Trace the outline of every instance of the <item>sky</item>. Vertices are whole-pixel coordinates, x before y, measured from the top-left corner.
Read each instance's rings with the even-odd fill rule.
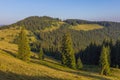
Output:
[[[30,16],[49,16],[62,19],[62,20],[67,19],[78,19],[98,21],[116,21],[120,22],[120,0],[0,0],[0,24],[11,24],[23,19]]]

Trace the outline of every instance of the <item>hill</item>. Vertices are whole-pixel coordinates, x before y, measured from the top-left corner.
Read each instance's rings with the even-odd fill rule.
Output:
[[[33,17],[29,17],[17,22],[17,23],[2,27],[0,27],[0,79],[9,80],[34,80],[39,79],[48,80],[119,80],[120,78],[118,73],[120,73],[120,70],[118,69],[111,68],[112,72],[113,73],[109,76],[103,76],[99,75],[99,71],[100,69],[98,66],[99,59],[98,59],[100,50],[100,46],[105,38],[113,39],[113,43],[115,44],[115,42],[120,36],[120,23],[114,22],[96,22],[81,20],[69,20],[61,21],[60,19],[48,17],[46,16],[42,17],[34,16]],[[69,69],[71,68],[64,67],[61,65],[59,60],[61,59],[60,54],[61,43],[62,37],[66,32],[70,32],[72,37],[73,43],[73,47],[75,51],[76,58],[80,56],[82,56],[81,60],[83,61],[84,67],[81,71]],[[29,63],[22,61],[17,58],[16,59],[17,53],[17,47],[16,43],[18,43],[17,41],[18,35],[20,32],[20,26],[25,26],[27,30],[26,31],[29,38],[32,56],[30,61]],[[46,57],[44,61],[39,61],[37,58],[39,57],[35,54],[39,51],[40,46],[42,47],[45,53]]]
[[[107,76],[109,77],[99,75],[99,68],[96,66],[88,66],[86,65],[83,70],[77,71],[79,70],[73,70],[66,67],[64,67],[57,61],[51,58],[47,57],[46,57],[44,61],[41,61],[37,59],[34,58],[33,57],[29,63],[23,61],[16,58],[17,50],[17,45],[5,42],[2,42],[0,41],[0,72],[0,80],[119,80],[120,78],[118,72],[119,74],[120,70],[116,69],[112,69],[112,73],[111,76]],[[4,44],[4,47],[1,45]]]
[[[58,55],[60,48],[61,40],[63,35],[66,31],[71,33],[72,38],[73,42],[73,46],[74,46],[75,53],[79,53],[80,51],[85,49],[91,42],[95,42],[98,45],[102,44],[103,40],[107,38],[108,39],[113,39],[114,44],[116,40],[119,39],[120,35],[118,34],[120,34],[119,29],[120,31],[120,23],[116,22],[111,22],[103,21],[99,22],[95,21],[90,21],[75,19],[68,19],[63,21],[57,18],[54,18],[46,16],[41,17],[37,16],[33,16],[26,18],[13,24],[6,26],[0,27],[0,31],[2,30],[1,36],[0,37],[2,40],[3,34],[6,32],[2,32],[5,30],[8,29],[8,30],[12,28],[17,29],[13,31],[16,36],[16,31],[19,30],[19,26],[23,26],[24,25],[30,34],[29,36],[33,36],[32,39],[33,40],[30,45],[31,45],[32,51],[36,52],[37,51],[38,51],[37,47],[40,45],[37,43],[40,43],[46,53],[46,55],[53,56],[56,58],[59,58],[59,53]],[[14,42],[16,41],[11,41]],[[85,31],[86,30],[88,31]]]
[[[12,24],[7,26],[0,27],[0,39],[3,40],[5,39],[6,40],[10,42],[16,43],[16,39],[18,32],[21,29],[18,27],[23,26],[25,26],[29,34],[28,36],[30,37],[31,36],[30,40],[32,40],[30,44],[31,48],[32,51],[36,52],[39,50],[39,46],[41,46],[43,47],[46,54],[46,55],[51,56],[55,58],[60,59],[60,51],[62,36],[63,36],[65,32],[70,32],[72,37],[73,42],[73,46],[76,54],[78,54],[83,50],[87,48],[91,43],[92,42],[98,45],[101,45],[104,39],[112,39],[114,44],[115,44],[116,40],[118,40],[120,37],[120,23],[116,22],[109,22],[103,21],[99,22],[95,21],[90,21],[75,19],[68,19],[64,21],[61,20],[57,18],[48,17],[46,16],[41,17],[35,16],[31,16],[33,17],[29,17],[17,22],[17,23]],[[86,29],[87,26],[87,31],[83,31]],[[9,31],[10,29],[10,33],[9,35]],[[72,26],[72,30],[71,28]],[[79,30],[80,28],[81,30]],[[5,37],[3,37],[4,35]],[[82,26],[82,29],[81,28]]]
[[[10,27],[23,26],[27,27],[25,28],[32,31],[44,30],[43,31],[45,30],[46,32],[47,27],[48,29],[49,27],[48,32],[51,27],[52,28],[54,29],[53,30],[58,28],[64,23],[62,21],[56,18],[54,18],[46,16],[40,17],[36,16],[33,16],[29,17],[17,22],[17,23],[7,26],[6,27],[7,28]],[[3,27],[1,28],[5,28],[5,26]],[[50,30],[51,32],[52,29]]]

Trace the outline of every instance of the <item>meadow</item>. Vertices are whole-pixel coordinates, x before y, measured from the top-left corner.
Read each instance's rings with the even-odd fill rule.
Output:
[[[30,62],[25,62],[17,58],[17,46],[16,44],[12,44],[7,42],[0,41],[0,44],[5,44],[4,46],[0,45],[0,80],[49,80],[47,79],[52,80],[119,80],[120,78],[118,72],[119,74],[120,70],[118,69],[113,69],[112,67],[112,72],[111,76],[103,76],[99,74],[99,68],[98,66],[90,65],[84,65],[84,68],[81,70],[75,70],[62,66],[59,61],[56,60],[46,56],[45,59],[46,60],[38,60],[37,57],[31,58]],[[33,54],[35,54],[34,52]]]
[[[105,28],[104,27],[97,24],[78,24],[80,25],[72,26],[69,28],[71,29],[80,31],[78,30],[81,30],[86,31],[99,29]]]

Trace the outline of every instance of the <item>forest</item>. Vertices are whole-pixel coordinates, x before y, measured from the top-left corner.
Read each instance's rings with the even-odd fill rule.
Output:
[[[119,53],[120,42],[119,39],[120,31],[119,33],[120,27],[120,23],[116,22],[109,22],[103,21],[99,22],[95,21],[90,21],[75,19],[68,19],[63,21],[58,18],[54,18],[46,16],[41,17],[35,16],[31,16],[33,17],[24,18],[26,19],[17,22],[17,23],[7,26],[0,27],[1,30],[7,28],[20,26],[24,26],[25,28],[33,33],[37,40],[35,42],[29,43],[30,47],[31,47],[31,51],[35,52],[39,52],[40,47],[42,47],[45,54],[59,60],[61,60],[61,53],[62,41],[63,35],[67,32],[69,32],[71,36],[73,45],[73,48],[75,53],[76,61],[80,57],[83,64],[95,65],[99,65],[100,55],[103,45],[111,47],[110,48],[110,56],[111,66],[114,67],[120,67],[119,58],[120,54]],[[71,26],[80,25],[83,24],[97,24],[102,26],[105,28],[92,30],[87,31],[79,30],[81,31],[70,29],[69,27]],[[51,26],[58,27],[59,27],[58,29],[50,31],[41,31],[47,28],[51,28]],[[17,41],[13,42],[14,43]]]

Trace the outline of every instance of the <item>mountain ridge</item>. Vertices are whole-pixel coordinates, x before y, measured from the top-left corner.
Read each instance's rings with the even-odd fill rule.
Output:
[[[14,26],[17,25],[22,26],[23,25],[29,27],[27,25],[33,24],[38,27],[40,27],[36,29],[44,29],[45,26],[42,24],[45,23],[46,23],[47,27],[46,25],[47,28],[49,24],[51,27],[51,23],[52,24],[56,26],[58,25],[55,23],[55,24],[51,22],[55,22],[59,23],[57,22],[62,22],[66,23],[70,25],[83,24],[96,24],[100,25],[105,26],[105,27],[110,25],[112,23],[117,23],[115,24],[119,23],[120,23],[120,22],[108,21],[93,21],[78,19],[70,19],[62,20],[58,18],[54,18],[47,16],[32,16],[25,18],[19,21],[18,21],[15,23],[8,25],[2,25],[2,27],[0,29],[10,26]],[[44,27],[41,27],[37,25],[43,25]],[[35,22],[37,24],[35,25]]]

